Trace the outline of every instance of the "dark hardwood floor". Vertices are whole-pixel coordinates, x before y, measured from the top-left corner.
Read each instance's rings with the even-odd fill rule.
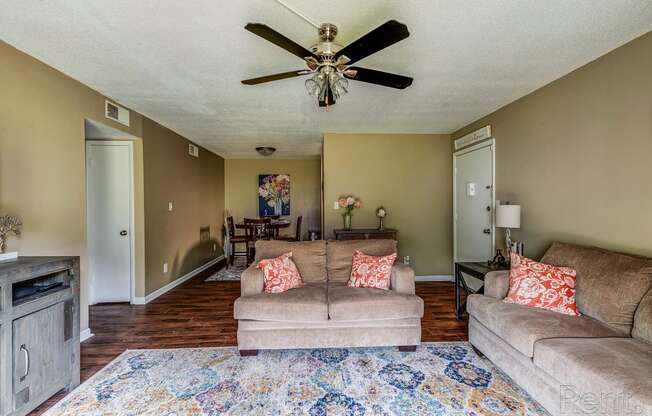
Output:
[[[233,304],[240,292],[240,282],[204,282],[205,278],[216,270],[217,266],[204,272],[144,306],[135,306],[124,303],[95,305],[90,307],[90,326],[94,337],[81,344],[81,377],[82,383],[127,349],[181,348],[219,346],[235,346],[237,325],[233,317]],[[467,341],[467,321],[456,321],[454,311],[454,288],[452,283],[442,282],[417,282],[416,293],[424,300],[425,308],[422,324],[422,341]],[[40,415],[65,395],[60,392],[35,410],[32,415]]]

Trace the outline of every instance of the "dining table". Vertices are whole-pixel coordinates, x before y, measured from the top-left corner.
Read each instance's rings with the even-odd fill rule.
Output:
[[[270,223],[270,227],[272,232],[272,239],[278,239],[280,229],[286,228],[291,225],[291,221],[283,219],[271,219]],[[235,227],[238,229],[245,229],[248,227],[243,222],[235,223]]]

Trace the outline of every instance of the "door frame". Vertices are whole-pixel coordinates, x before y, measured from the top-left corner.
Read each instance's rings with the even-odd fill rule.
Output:
[[[488,147],[490,148],[492,156],[492,162],[491,207],[492,211],[491,216],[491,241],[492,247],[491,252],[495,254],[496,246],[495,214],[496,202],[496,173],[495,175],[496,159],[495,157],[496,151],[495,138],[491,138],[453,153],[453,263],[457,262],[457,182],[457,158],[462,155]]]
[[[89,231],[88,223],[89,219],[88,212],[88,154],[87,150],[89,145],[116,146],[127,146],[129,153],[129,222],[129,228],[128,232],[130,248],[129,250],[130,256],[130,287],[129,291],[130,295],[129,303],[134,305],[135,297],[135,270],[136,266],[135,257],[135,210],[134,203],[135,199],[134,188],[134,168],[133,145],[132,140],[100,140],[96,139],[90,140],[85,140],[86,195],[86,229],[87,245],[90,240],[88,233]],[[89,292],[89,305],[97,304],[94,298],[93,285],[96,278],[90,273],[91,269],[89,264],[90,283]],[[90,251],[88,255],[90,263]]]

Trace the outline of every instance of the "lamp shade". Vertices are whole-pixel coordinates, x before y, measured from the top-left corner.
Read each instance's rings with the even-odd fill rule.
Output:
[[[505,228],[520,228],[521,209],[521,205],[498,205],[496,211],[496,227]]]

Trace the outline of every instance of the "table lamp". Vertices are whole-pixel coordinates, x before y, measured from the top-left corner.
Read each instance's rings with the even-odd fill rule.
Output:
[[[510,258],[512,246],[511,233],[511,229],[516,228],[520,228],[521,210],[521,205],[498,205],[496,211],[496,227],[505,228],[506,246],[508,258]]]

